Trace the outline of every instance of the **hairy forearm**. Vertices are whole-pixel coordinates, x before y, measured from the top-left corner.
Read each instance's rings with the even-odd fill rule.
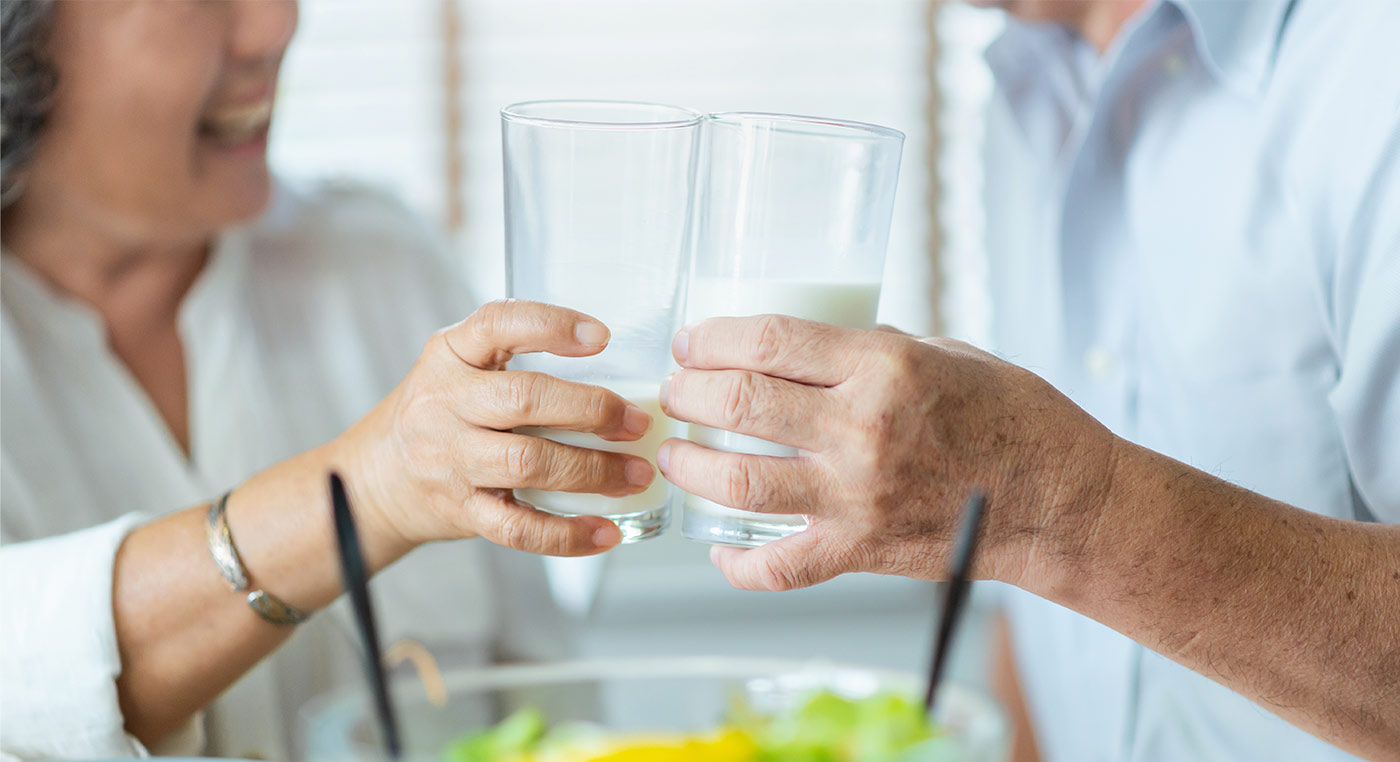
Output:
[[[1333,519],[1294,508],[1247,491],[1142,447],[1120,444],[1109,499],[1072,550],[1048,551],[1039,569],[1027,575],[1026,588],[1094,618],[1186,666],[1212,678],[1328,742],[1372,759],[1400,759],[1400,527]]]
[[[205,540],[206,505],[180,511],[133,531],[118,550],[114,572],[113,603],[122,667],[118,690],[127,730],[148,745],[166,736],[276,648],[294,629],[265,622],[246,605],[245,594],[231,591],[211,559]],[[314,611],[330,603],[341,590],[331,525],[327,481],[334,459],[323,447],[263,471],[236,489],[226,506],[230,529],[253,589],[262,588],[303,611]],[[361,529],[372,568],[381,568],[408,549],[382,540],[383,533]]]

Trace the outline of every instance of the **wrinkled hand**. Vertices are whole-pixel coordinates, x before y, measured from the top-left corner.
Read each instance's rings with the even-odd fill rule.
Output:
[[[621,540],[617,526],[603,517],[566,518],[544,513],[513,497],[512,488],[530,488],[621,496],[641,492],[655,476],[651,464],[639,457],[574,447],[509,431],[522,425],[590,432],[610,441],[635,441],[649,428],[650,416],[608,389],[567,381],[535,372],[504,370],[512,355],[538,351],[573,357],[598,354],[608,342],[608,330],[594,319],[570,309],[510,299],[487,304],[463,322],[441,330],[428,341],[412,371],[390,395],[335,443],[347,470],[357,509],[366,514],[373,530],[388,533],[408,547],[435,540],[481,536],[502,545],[537,553],[581,556],[610,548]]]
[[[1031,572],[1043,552],[1071,552],[1078,534],[1090,530],[1093,511],[1106,494],[1116,448],[1112,434],[1037,376],[965,344],[943,339],[920,340],[892,331],[857,331],[772,315],[752,318],[717,318],[691,326],[676,336],[672,351],[681,367],[662,390],[663,409],[674,418],[751,435],[800,449],[792,458],[722,453],[679,439],[668,440],[657,457],[663,474],[681,488],[724,505],[752,511],[806,515],[808,530],[753,550],[715,547],[711,557],[735,587],[781,590],[811,585],[845,572],[865,571],[936,580],[946,574],[947,557],[965,499],[976,488],[990,495],[975,575],[1013,582]]]

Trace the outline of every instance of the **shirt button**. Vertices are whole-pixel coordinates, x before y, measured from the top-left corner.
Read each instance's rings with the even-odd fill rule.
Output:
[[[1165,58],[1163,62],[1163,69],[1166,75],[1170,77],[1175,77],[1181,73],[1185,66],[1185,62],[1181,54],[1177,53],[1172,53]]]
[[[1092,379],[1103,380],[1114,372],[1116,365],[1116,360],[1113,354],[1106,348],[1099,346],[1095,346],[1086,351],[1084,357],[1084,367],[1086,372]]]

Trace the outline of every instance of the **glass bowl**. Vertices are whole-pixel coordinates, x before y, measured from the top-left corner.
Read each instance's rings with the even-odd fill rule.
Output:
[[[616,731],[704,731],[719,726],[736,697],[762,712],[774,712],[801,701],[820,688],[854,699],[887,692],[921,696],[923,678],[916,674],[823,662],[759,658],[703,657],[658,657],[499,666],[447,672],[443,675],[448,699],[445,707],[434,707],[417,679],[399,679],[391,687],[407,759],[439,760],[444,747],[467,732],[494,724],[519,707],[534,706],[542,710],[551,723],[586,720]],[[302,740],[307,757],[313,760],[366,760],[383,758],[368,691],[323,695],[302,710]],[[952,683],[941,689],[936,719],[947,732],[956,753],[939,757],[948,762],[1004,762],[1008,746],[1008,729],[1001,712],[988,697]]]

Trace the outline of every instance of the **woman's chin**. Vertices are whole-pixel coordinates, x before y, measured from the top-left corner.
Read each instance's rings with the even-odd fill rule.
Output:
[[[270,202],[272,190],[272,179],[270,171],[264,163],[259,171],[219,189],[216,200],[209,206],[217,210],[213,216],[218,222],[220,228],[237,225],[251,220],[259,216],[266,208]]]
[[[235,142],[220,142],[205,138],[199,141],[195,174],[200,187],[197,195],[209,200],[203,207],[215,212],[215,217],[227,226],[243,222],[255,217],[265,209],[271,197],[272,177],[267,161],[267,132],[264,128],[252,139]]]

